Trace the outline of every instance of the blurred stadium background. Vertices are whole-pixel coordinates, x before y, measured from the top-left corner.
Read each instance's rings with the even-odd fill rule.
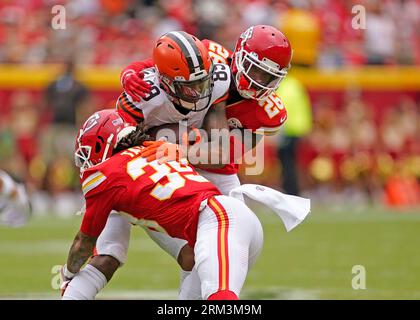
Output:
[[[59,292],[53,289],[57,279],[55,266],[65,262],[68,250],[81,219],[73,214],[81,207],[80,187],[72,153],[77,126],[94,110],[113,106],[120,92],[119,71],[130,62],[149,58],[154,41],[166,31],[183,29],[200,37],[212,39],[231,49],[242,31],[254,23],[275,25],[288,36],[294,49],[293,65],[287,80],[280,89],[290,116],[281,135],[268,137],[265,141],[265,171],[259,176],[242,176],[242,182],[254,182],[282,189],[285,171],[279,160],[279,152],[287,141],[295,141],[299,192],[313,201],[313,213],[302,226],[287,235],[278,219],[255,207],[264,224],[265,246],[261,258],[250,273],[244,289],[244,298],[281,299],[420,299],[420,257],[418,253],[420,213],[420,0],[370,1],[294,0],[183,0],[165,1],[143,0],[1,0],[0,5],[0,167],[28,185],[34,205],[34,217],[27,226],[17,230],[0,226],[0,298],[58,298]],[[175,298],[179,279],[177,264],[139,230],[133,231],[128,264],[118,272],[102,294],[102,298]],[[353,265],[364,265],[367,273],[367,290],[352,290]],[[51,28],[52,7],[58,3],[66,7],[66,29]],[[352,28],[354,5],[362,5],[366,10],[366,29]]]

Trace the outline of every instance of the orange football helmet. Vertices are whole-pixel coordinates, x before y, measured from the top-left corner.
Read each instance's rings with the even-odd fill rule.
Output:
[[[208,107],[210,103],[213,87],[213,66],[207,49],[199,39],[183,31],[173,31],[167,33],[158,39],[153,51],[153,59],[156,67],[159,73],[160,82],[163,88],[169,96],[172,102],[192,111],[201,111]]]

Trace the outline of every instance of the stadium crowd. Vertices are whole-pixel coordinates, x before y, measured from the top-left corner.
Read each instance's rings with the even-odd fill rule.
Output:
[[[342,204],[343,202],[356,204],[387,203],[391,205],[412,204],[418,203],[420,191],[417,181],[420,177],[420,142],[418,138],[420,131],[420,107],[412,97],[403,97],[400,101],[384,110],[370,106],[362,99],[351,99],[337,107],[326,98],[316,99],[313,106],[313,128],[311,134],[304,138],[299,147],[298,158],[298,165],[302,187],[306,195],[320,202]],[[264,174],[259,177],[245,177],[248,181],[278,186],[278,177],[282,176],[282,169],[277,160],[276,153],[276,141],[272,144],[268,143],[266,150],[266,164]]]
[[[29,64],[62,63],[70,59],[78,65],[104,64],[123,67],[131,62],[148,58],[154,41],[166,31],[182,29],[201,38],[210,38],[232,49],[239,34],[250,25],[262,23],[274,25],[282,29],[282,24],[295,14],[313,26],[311,34],[320,46],[309,60],[319,68],[326,68],[369,64],[380,65],[420,65],[420,2],[415,0],[399,1],[348,1],[314,0],[310,1],[240,0],[164,1],[142,0],[89,0],[58,1],[50,0],[5,0],[0,3],[0,64]],[[419,192],[416,180],[420,179],[420,103],[412,96],[403,97],[385,111],[370,107],[363,97],[352,95],[339,106],[322,97],[311,97],[313,108],[313,131],[302,142],[299,148],[299,164],[302,188],[312,196],[331,201],[331,194],[340,194],[337,200],[382,201],[384,193],[388,203],[417,202]],[[26,181],[42,202],[55,208],[45,207],[40,211],[71,212],[75,209],[74,190],[79,190],[78,176],[69,152],[57,153],[51,143],[51,137],[59,133],[64,135],[62,149],[72,149],[74,142],[70,132],[81,124],[77,120],[104,106],[96,94],[89,94],[82,84],[69,94],[67,113],[57,116],[49,98],[55,93],[53,83],[43,92],[35,94],[17,89],[8,98],[8,112],[0,116],[0,167],[22,181]],[[257,178],[260,183],[279,187],[281,172],[276,153],[275,137],[267,142],[266,171]],[[51,7],[56,4],[66,5],[66,29],[58,32],[51,28]],[[351,28],[353,16],[351,9],[355,4],[364,4],[369,17],[366,29],[359,30]],[[72,81],[64,75],[55,82],[58,89]],[[412,185],[413,195],[398,191],[407,183]],[[244,181],[254,181],[255,177],[244,177]],[[397,177],[396,172],[408,178]]]
[[[298,10],[303,11],[301,25],[310,25],[313,29],[314,37],[320,41],[320,53],[317,63],[321,67],[368,64],[420,64],[420,3],[416,0],[353,0],[349,1],[315,0],[176,0],[169,1],[161,0],[71,0],[5,0],[0,2],[0,63],[44,63],[59,62],[71,55],[80,64],[109,64],[120,65],[148,57],[149,52],[144,48],[149,48],[160,35],[168,31],[182,29],[201,38],[213,39],[229,48],[233,48],[237,35],[250,25],[265,24],[281,27]],[[51,27],[52,7],[56,4],[66,5],[66,29],[57,32]],[[362,4],[367,11],[366,29],[356,29],[352,27],[352,20],[358,11],[352,12],[352,7]]]

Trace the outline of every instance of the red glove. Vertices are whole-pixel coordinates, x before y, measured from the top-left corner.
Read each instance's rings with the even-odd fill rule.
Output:
[[[123,87],[126,93],[130,95],[134,101],[138,101],[139,102],[141,98],[144,98],[150,93],[152,86],[143,79],[144,75],[143,73],[137,73],[133,70],[127,70],[123,75],[121,79]]]

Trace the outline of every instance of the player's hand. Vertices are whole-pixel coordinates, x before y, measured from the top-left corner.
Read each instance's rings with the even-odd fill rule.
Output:
[[[144,75],[143,73],[136,74],[135,71],[130,71],[125,74],[122,80],[122,84],[125,92],[131,96],[133,100],[139,102],[141,98],[144,98],[150,93],[152,86],[143,79]]]
[[[164,141],[144,141],[143,143],[144,149],[140,152],[140,156],[144,158],[149,162],[153,161],[157,159],[160,164],[165,163],[169,161],[179,160],[185,157],[186,153],[186,149],[181,146],[177,144],[171,143]]]
[[[181,138],[181,144],[177,144],[171,143],[164,141],[147,141],[143,142],[144,149],[140,152],[140,156],[147,159],[148,163],[157,159],[160,164],[162,164],[171,161],[178,161],[183,158],[187,158],[188,151],[188,146],[191,145],[188,140],[188,134],[186,131]],[[193,145],[200,143],[201,139],[201,135],[199,130],[193,127],[193,131],[195,135]]]
[[[60,273],[61,282],[60,286],[61,296],[63,296],[66,289],[72,279],[74,278],[75,274],[74,274],[67,270],[67,266],[65,265],[61,268]]]

